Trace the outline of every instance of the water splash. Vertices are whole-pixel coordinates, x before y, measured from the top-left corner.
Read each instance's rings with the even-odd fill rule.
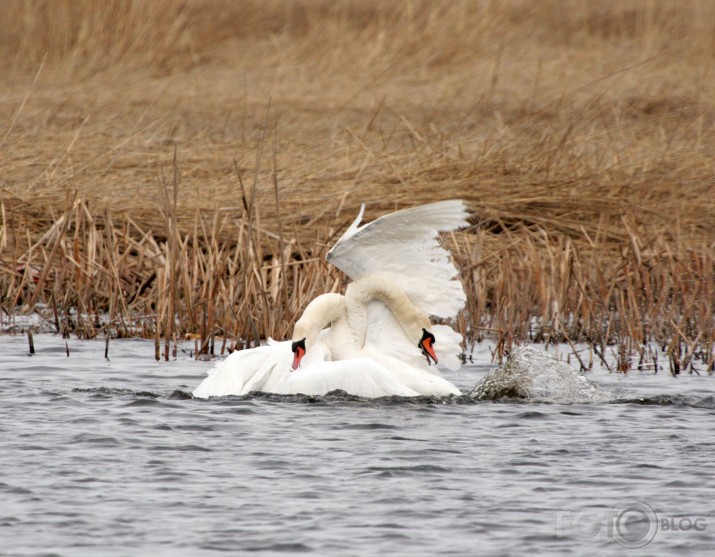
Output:
[[[506,362],[475,385],[469,395],[474,398],[491,400],[508,399],[524,399],[530,402],[537,402],[571,404],[608,402],[612,398],[609,394],[600,389],[580,373],[573,370],[570,366],[539,349],[527,345],[512,351],[509,355]]]

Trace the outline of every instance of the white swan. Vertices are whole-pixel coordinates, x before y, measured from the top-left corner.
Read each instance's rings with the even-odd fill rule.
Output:
[[[195,397],[238,395],[256,391],[290,394],[322,395],[338,389],[363,397],[433,395],[437,396],[458,395],[460,391],[439,375],[438,371],[430,366],[427,358],[438,359],[433,346],[436,337],[426,328],[433,328],[425,314],[411,304],[406,295],[386,276],[374,274],[349,284],[345,296],[337,294],[322,294],[310,303],[295,326],[292,341],[276,342],[250,350],[233,352],[224,362],[219,362],[194,392]],[[382,323],[384,334],[368,340],[367,308],[374,299],[384,303],[394,323]],[[459,336],[445,326],[454,336],[446,343],[445,352],[459,350]],[[440,325],[442,338],[448,338]]]
[[[370,224],[359,226],[364,207],[357,218],[328,254],[328,260],[356,280],[348,286],[345,296],[325,294],[312,301],[296,324],[292,341],[276,342],[269,339],[267,346],[233,353],[223,362],[219,362],[194,392],[195,397],[221,396],[259,391],[282,393],[324,394],[338,388],[359,396],[372,397],[395,395],[402,396],[459,394],[459,390],[443,378],[434,367],[429,367],[424,355],[437,359],[431,344],[436,340],[444,364],[453,369],[459,367],[460,335],[447,326],[431,325],[425,313],[452,318],[464,304],[465,296],[448,253],[437,242],[437,232],[453,230],[465,224],[466,212],[462,201],[445,201],[397,212],[380,218]],[[294,373],[290,368],[301,365]]]

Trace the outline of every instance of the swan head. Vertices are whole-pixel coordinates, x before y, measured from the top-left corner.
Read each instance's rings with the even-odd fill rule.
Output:
[[[292,366],[292,370],[298,369],[302,360],[306,353],[314,344],[321,329],[319,325],[304,315],[301,319],[296,322],[293,332],[291,348],[294,356]]]
[[[424,328],[422,330],[423,334],[418,344],[418,348],[422,350],[423,355],[426,357],[428,364],[430,364],[430,358],[435,364],[439,363],[433,345],[436,343],[434,335]]]
[[[302,339],[292,342],[292,350],[294,354],[294,357],[292,365],[292,369],[295,370],[299,367],[301,361],[306,352],[306,339],[302,337]]]

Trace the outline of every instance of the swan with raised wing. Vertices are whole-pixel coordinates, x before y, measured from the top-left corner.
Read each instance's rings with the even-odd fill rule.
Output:
[[[222,396],[259,391],[289,394],[296,393],[320,395],[338,389],[364,397],[460,394],[459,390],[441,376],[436,368],[429,365],[429,359],[437,361],[434,344],[438,345],[442,363],[452,369],[459,367],[460,335],[447,326],[431,324],[426,313],[443,317],[453,317],[465,303],[461,282],[452,279],[457,272],[447,254],[437,241],[437,232],[452,230],[464,225],[466,213],[462,201],[447,201],[397,212],[360,227],[362,212],[329,253],[328,260],[356,280],[349,285],[344,296],[337,294],[323,294],[312,301],[296,324],[291,341],[279,342],[269,340],[266,346],[232,353],[224,362],[219,362],[194,392],[197,397]]]

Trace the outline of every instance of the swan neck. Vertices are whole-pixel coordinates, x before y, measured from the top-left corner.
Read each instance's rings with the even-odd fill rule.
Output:
[[[321,295],[312,300],[296,323],[294,327],[292,338],[295,341],[306,338],[306,351],[310,349],[322,329],[345,317],[345,301],[343,295],[332,293]]]
[[[375,301],[382,302],[392,313],[409,339],[414,337],[418,340],[422,333],[422,329],[431,327],[429,319],[423,312],[413,305],[405,293],[395,282],[385,275],[381,274],[373,274],[362,278],[350,284],[346,292],[346,301],[348,317],[351,323],[351,327],[357,336],[358,343],[362,346],[365,341],[367,330],[367,307],[370,302]]]

